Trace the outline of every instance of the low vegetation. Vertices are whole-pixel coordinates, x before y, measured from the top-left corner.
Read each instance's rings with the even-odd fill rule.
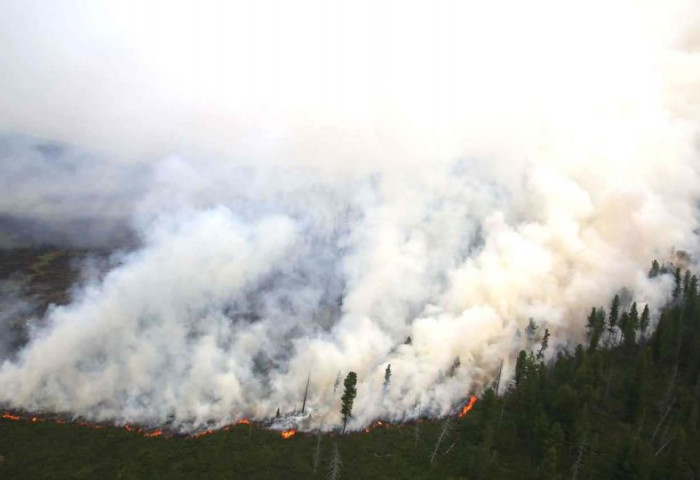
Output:
[[[545,364],[546,335],[543,331],[538,345],[519,354],[514,382],[501,386],[499,397],[492,388],[483,393],[466,416],[399,425],[375,425],[369,433],[330,434],[300,433],[284,440],[280,434],[251,425],[240,425],[199,438],[173,436],[147,437],[115,427],[96,429],[71,423],[60,424],[50,421],[0,419],[0,478],[120,478],[127,479],[186,478],[306,478],[567,479],[700,479],[700,302],[697,277],[655,265],[650,275],[672,274],[676,279],[676,288],[668,305],[656,319],[635,304],[625,305],[618,296],[607,309],[596,307],[586,320],[590,340],[569,353],[562,352]],[[539,327],[533,322],[526,333],[533,335]],[[653,335],[648,331],[657,322]]]

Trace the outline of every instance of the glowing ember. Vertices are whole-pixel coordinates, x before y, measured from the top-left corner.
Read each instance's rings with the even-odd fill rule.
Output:
[[[281,431],[281,435],[284,439],[288,439],[296,434],[296,431],[292,429],[292,430]]]
[[[10,420],[16,421],[20,420],[20,417],[18,416],[13,415],[9,413],[4,413],[2,416],[2,418]]]
[[[369,433],[373,430],[380,427],[385,426],[386,428],[390,428],[390,424],[378,420],[378,421],[368,427],[367,426],[364,430],[365,433]]]
[[[155,431],[148,433],[144,433],[144,436],[148,438],[158,437],[163,435],[163,432],[160,430],[155,430]]]
[[[238,424],[249,425],[250,425],[250,421],[247,419],[243,419],[239,421]]]
[[[459,414],[459,418],[466,416],[468,412],[472,409],[477,400],[477,398],[475,395],[471,395],[470,399],[468,404],[464,406]]]
[[[212,430],[207,430],[194,435],[193,436],[192,438],[200,438],[211,434],[215,432]]]

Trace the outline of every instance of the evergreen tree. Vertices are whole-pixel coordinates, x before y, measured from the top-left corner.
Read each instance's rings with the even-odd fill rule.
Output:
[[[533,318],[530,318],[527,326],[525,330],[526,336],[529,342],[533,342],[535,337],[536,331],[539,327],[536,323]]]
[[[526,376],[527,370],[527,355],[525,350],[521,350],[517,358],[515,370],[515,380],[516,386],[520,385]]]
[[[614,342],[615,328],[616,328],[619,314],[620,302],[619,295],[616,294],[613,299],[611,306],[610,313],[608,319],[608,342],[610,343]]]
[[[356,372],[349,372],[344,381],[345,390],[341,398],[342,405],[341,406],[341,413],[343,416],[343,433],[345,432],[347,421],[351,414],[354,400],[356,396],[356,391],[357,377]]]
[[[544,353],[548,346],[548,342],[550,335],[549,330],[545,329],[544,335],[541,344],[541,346],[537,354],[537,359],[540,360],[544,357]]]
[[[673,291],[673,298],[674,300],[679,298],[681,294],[682,288],[681,274],[681,270],[680,268],[676,268],[675,273],[675,287]]]
[[[644,338],[647,330],[650,324],[650,313],[648,305],[645,305],[644,309],[641,316],[639,324],[639,329],[642,339]]]
[[[455,374],[457,369],[460,367],[461,363],[459,356],[457,356],[454,360],[447,373],[447,377],[453,377]]]
[[[639,318],[636,301],[634,302],[631,307],[629,314],[627,316],[625,324],[623,328],[624,341],[626,345],[633,345],[636,340],[636,332],[639,326]]]
[[[589,346],[589,351],[594,351],[597,347],[605,327],[605,312],[603,308],[597,309],[594,307],[589,315],[587,323]]]
[[[698,278],[696,275],[692,275],[690,282],[689,293],[689,295],[688,295],[690,299],[694,299],[698,294]]]
[[[627,311],[623,311],[620,317],[618,325],[622,335],[622,339],[621,340],[625,343],[627,343],[627,339],[629,334],[629,314]]]
[[[386,388],[389,385],[392,373],[391,370],[391,364],[388,364],[385,370],[384,380],[384,384],[382,385]]]
[[[660,268],[659,264],[657,260],[653,260],[651,270],[650,268],[649,274],[649,278],[653,278],[659,275],[660,273]]]
[[[558,472],[559,458],[564,446],[565,435],[559,423],[554,423],[550,429],[549,434],[544,447],[544,457],[539,468],[539,477],[548,480],[555,480],[561,478]]]

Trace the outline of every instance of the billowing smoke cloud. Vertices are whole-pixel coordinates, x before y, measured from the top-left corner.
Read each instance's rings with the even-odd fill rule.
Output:
[[[93,419],[165,424],[187,430],[223,424],[240,417],[266,418],[298,409],[308,374],[310,426],[338,424],[340,390],[333,392],[336,375],[356,371],[359,379],[353,429],[379,417],[401,419],[418,413],[446,414],[470,392],[488,386],[503,359],[507,375],[513,353],[531,346],[521,332],[531,317],[552,331],[551,352],[582,340],[585,313],[627,287],[635,300],[659,307],[667,297],[671,279],[646,277],[651,258],[671,259],[675,250],[697,253],[699,85],[698,8],[691,2],[590,2],[577,6],[547,1],[502,3],[334,2],[187,5],[170,1],[145,12],[128,2],[86,10],[60,2],[27,16],[20,6],[4,7],[0,53],[11,60],[0,82],[0,117],[4,129],[53,138],[105,153],[91,164],[86,156],[55,182],[41,178],[55,163],[31,169],[17,165],[1,214],[42,224],[74,219],[76,209],[55,206],[85,204],[85,220],[127,226],[138,242],[104,278],[81,289],[72,304],[52,309],[26,346],[0,368],[0,400],[15,408],[69,412]],[[388,363],[394,372],[388,389],[381,386]]]

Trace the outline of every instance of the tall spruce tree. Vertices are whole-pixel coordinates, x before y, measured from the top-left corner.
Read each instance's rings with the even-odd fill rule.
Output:
[[[613,299],[611,306],[610,313],[608,317],[608,342],[610,343],[614,342],[615,329],[617,325],[619,314],[620,302],[619,295],[616,294]]]
[[[653,260],[651,269],[650,269],[648,277],[653,278],[659,275],[660,273],[660,266],[657,260]]]
[[[681,268],[676,268],[675,273],[675,287],[673,291],[673,296],[674,300],[679,298],[682,292]]]
[[[545,329],[544,335],[542,340],[540,349],[538,351],[537,355],[537,359],[540,360],[544,357],[544,353],[546,350],[548,346],[548,342],[550,335],[549,330]]]
[[[631,307],[630,311],[627,317],[627,321],[623,332],[624,336],[624,341],[626,345],[633,345],[636,341],[636,334],[639,324],[639,316],[636,302],[634,302]]]
[[[587,320],[587,325],[589,345],[589,351],[594,351],[597,347],[601,337],[605,328],[605,310],[602,308],[595,308],[594,306]]]
[[[343,434],[345,431],[348,418],[351,416],[354,400],[356,396],[356,389],[357,377],[356,372],[349,372],[344,381],[344,392],[341,398],[342,405],[341,406],[341,413],[343,416]]]
[[[643,342],[647,330],[650,324],[650,313],[648,305],[645,305],[642,314],[640,318],[639,327],[640,334]]]

